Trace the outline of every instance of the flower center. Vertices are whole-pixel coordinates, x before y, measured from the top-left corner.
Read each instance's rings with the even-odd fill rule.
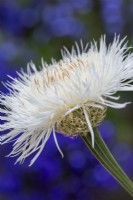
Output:
[[[71,136],[74,137],[80,134],[81,135],[85,135],[90,131],[87,124],[84,113],[82,108],[80,108],[75,111],[72,112],[63,118],[56,126],[56,131],[63,134],[67,136]],[[89,117],[90,121],[92,127],[94,127],[98,126],[100,122],[102,122],[105,116],[107,108],[105,105],[103,109],[102,109],[90,106],[91,107],[86,107],[86,111]]]

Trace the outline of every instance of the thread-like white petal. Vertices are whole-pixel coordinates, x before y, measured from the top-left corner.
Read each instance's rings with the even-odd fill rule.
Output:
[[[62,151],[59,146],[56,136],[55,129],[55,127],[53,127],[53,135],[56,146],[62,157],[63,159],[64,155]]]
[[[76,106],[70,109],[66,112],[65,111],[65,115],[64,113],[62,117],[64,117],[74,111],[81,107],[82,106],[77,105]]]
[[[38,157],[42,151],[46,143],[50,136],[51,132],[51,128],[49,128],[47,133],[45,137],[42,142],[42,143],[38,152],[31,161],[29,166],[31,166],[35,161]]]
[[[84,106],[83,105],[83,109],[86,121],[91,135],[92,145],[93,149],[94,147],[94,132],[91,124],[90,121],[89,117]]]

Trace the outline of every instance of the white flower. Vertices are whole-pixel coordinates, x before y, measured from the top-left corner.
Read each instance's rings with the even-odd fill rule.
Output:
[[[97,126],[104,118],[107,107],[120,108],[125,107],[127,103],[119,103],[115,102],[120,98],[113,95],[119,91],[132,91],[133,87],[131,83],[133,80],[133,53],[127,55],[128,48],[125,39],[121,40],[117,37],[115,37],[113,43],[107,47],[105,37],[100,38],[99,49],[96,42],[91,43],[90,48],[88,48],[88,43],[84,49],[82,42],[80,47],[76,44],[76,48],[73,47],[71,53],[66,49],[62,53],[62,59],[58,62],[52,60],[52,64],[48,65],[42,61],[42,70],[38,71],[33,63],[28,64],[27,73],[24,72],[18,73],[19,78],[18,79],[10,77],[12,81],[5,84],[9,91],[9,95],[2,94],[0,95],[1,109],[1,115],[0,119],[4,121],[0,128],[3,131],[9,131],[1,136],[1,144],[14,141],[13,149],[9,156],[19,156],[16,162],[23,162],[25,158],[34,152],[36,153],[30,164],[31,166],[42,151],[51,134],[53,135],[56,145],[62,156],[63,154],[59,147],[56,137],[55,131],[60,132],[64,134],[73,136],[90,132],[92,140],[92,145],[94,148],[94,136],[93,127]]]

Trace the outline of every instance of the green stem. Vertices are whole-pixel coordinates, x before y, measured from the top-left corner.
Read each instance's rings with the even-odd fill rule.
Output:
[[[86,136],[81,136],[84,141],[85,142],[87,146],[98,160],[111,174],[121,185],[133,198],[133,183],[128,177],[119,165],[109,150],[102,138],[97,129],[95,127],[94,131],[95,137],[95,146],[93,149],[91,142],[91,136],[89,132]]]

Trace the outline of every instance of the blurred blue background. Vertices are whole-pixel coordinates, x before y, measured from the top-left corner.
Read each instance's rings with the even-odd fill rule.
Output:
[[[64,44],[69,50],[74,42],[78,41],[82,38],[85,43],[93,39],[98,39],[102,34],[106,33],[108,42],[111,42],[115,33],[120,34],[122,38],[126,34],[129,41],[129,45],[133,45],[133,0],[39,0],[0,0],[0,80],[4,82],[8,80],[7,74],[16,77],[16,72],[22,68],[26,69],[26,64],[32,60],[37,66],[41,66],[41,57],[50,64],[51,57],[60,60],[60,50]],[[60,146],[66,158],[62,159],[54,143],[52,135],[43,152],[33,166],[29,168],[28,165],[31,158],[27,159],[23,165],[14,165],[15,158],[9,158],[5,157],[11,150],[12,144],[0,146],[0,200],[92,200],[111,200],[115,199],[128,200],[132,199],[119,185],[111,176],[98,162],[89,151],[79,136],[76,140],[59,135],[57,135]],[[125,109],[120,110],[108,109],[106,120],[102,124],[99,129],[104,139],[115,157],[128,175],[133,179],[133,103]],[[133,93],[123,93],[121,101],[133,101]],[[1,91],[6,92],[4,86],[0,83]]]

